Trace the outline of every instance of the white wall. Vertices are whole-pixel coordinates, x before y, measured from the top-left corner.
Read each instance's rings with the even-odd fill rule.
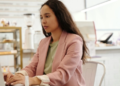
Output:
[[[71,13],[78,12],[79,12],[79,11],[84,9],[84,0],[61,0],[65,5]]]
[[[86,7],[89,7],[94,6],[98,4],[104,3],[105,2],[110,0],[86,0]]]
[[[90,20],[95,21],[96,29],[120,29],[120,0],[118,0],[114,2],[109,4],[95,9],[87,12],[87,19]]]
[[[86,19],[85,13],[77,12],[75,13],[71,13],[74,21],[85,21]]]

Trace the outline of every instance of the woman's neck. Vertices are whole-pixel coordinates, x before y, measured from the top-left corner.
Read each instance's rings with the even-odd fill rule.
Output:
[[[57,31],[51,32],[51,34],[52,38],[51,43],[53,43],[59,40],[62,33],[62,30],[60,29],[55,30]]]

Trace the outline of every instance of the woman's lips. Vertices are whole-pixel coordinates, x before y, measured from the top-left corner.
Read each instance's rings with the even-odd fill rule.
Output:
[[[48,27],[49,26],[44,26],[44,29],[47,29]]]

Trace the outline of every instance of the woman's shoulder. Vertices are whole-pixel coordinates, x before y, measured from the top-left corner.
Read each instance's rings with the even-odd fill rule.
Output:
[[[45,44],[48,40],[49,42],[50,37],[46,37],[42,39],[41,38],[40,44]]]
[[[67,38],[66,36],[66,40],[67,42],[71,41],[75,41],[79,40],[82,41],[82,39],[79,35],[71,33],[68,33]]]
[[[46,37],[40,40],[45,41],[46,41],[51,38],[50,36],[48,37]]]

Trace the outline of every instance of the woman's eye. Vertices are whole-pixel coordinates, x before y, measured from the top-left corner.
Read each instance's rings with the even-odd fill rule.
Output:
[[[45,16],[48,18],[50,16]]]
[[[43,19],[41,16],[40,19]]]

